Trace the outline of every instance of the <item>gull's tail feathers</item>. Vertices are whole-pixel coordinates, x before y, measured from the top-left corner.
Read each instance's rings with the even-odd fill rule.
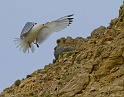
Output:
[[[17,49],[18,47],[20,51],[21,50],[24,54],[25,53],[28,51],[29,54],[29,48],[32,52],[33,54],[35,50],[35,49],[33,45],[33,44],[28,45],[30,44],[24,40],[22,40],[19,38],[15,38],[14,42],[15,42],[16,45],[17,43]]]

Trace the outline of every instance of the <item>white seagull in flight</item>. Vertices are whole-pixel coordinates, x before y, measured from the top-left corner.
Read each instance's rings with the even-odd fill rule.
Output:
[[[21,35],[20,33],[20,38],[15,38],[14,43],[15,41],[17,45],[18,43],[17,48],[19,47],[22,52],[26,53],[28,51],[29,54],[29,47],[33,54],[35,50],[35,49],[33,45],[34,44],[36,44],[37,47],[39,47],[39,44],[43,43],[53,32],[57,32],[62,30],[71,24],[71,21],[72,23],[74,18],[71,17],[75,14],[71,14],[73,15],[68,15],[64,17],[58,19],[51,22],[47,22],[46,24],[39,24],[32,22],[27,22],[22,30]]]

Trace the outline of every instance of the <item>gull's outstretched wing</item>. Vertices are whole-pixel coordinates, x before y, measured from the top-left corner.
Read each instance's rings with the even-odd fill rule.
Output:
[[[73,19],[75,19],[70,17],[74,15],[74,14],[70,15],[69,15],[58,19],[51,22],[46,23],[45,26],[48,26],[50,28],[43,28],[40,33],[37,39],[37,42],[40,44],[46,40],[53,32],[57,32],[62,30],[71,24],[72,21],[73,23]]]
[[[36,23],[32,22],[27,22],[21,32],[20,37],[26,37],[27,33],[32,29],[35,24],[36,26]]]

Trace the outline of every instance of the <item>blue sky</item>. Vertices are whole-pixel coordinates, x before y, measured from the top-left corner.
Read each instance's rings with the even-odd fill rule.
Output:
[[[64,0],[58,1],[60,0],[0,0],[0,53],[0,92],[4,89],[12,85],[17,79],[21,79],[26,77],[26,75],[30,74],[35,71],[42,68],[52,62],[54,58],[54,48],[56,45],[56,40],[62,37],[66,37],[69,36],[74,38],[79,37],[83,37],[85,38],[90,35],[92,31],[102,25],[103,26],[108,26],[110,21],[115,18],[118,17],[118,11],[121,5],[123,0]],[[19,50],[13,42],[14,38],[18,38],[22,29],[26,22],[31,22],[44,23],[57,19],[61,17],[70,14],[75,14],[74,17],[75,18],[73,23],[69,27],[65,29],[60,32],[53,33],[44,43],[40,45],[40,48],[36,48],[35,53],[27,53],[25,54]]]

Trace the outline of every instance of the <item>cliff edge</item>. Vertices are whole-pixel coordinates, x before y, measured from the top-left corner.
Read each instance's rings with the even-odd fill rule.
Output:
[[[47,65],[43,68],[45,69],[40,69],[34,72],[21,80],[17,80],[11,87],[4,89],[2,93],[1,92],[0,97],[124,97],[124,6],[123,4],[120,8],[118,18],[111,20],[110,25],[107,27],[101,26],[93,31],[92,30],[91,36],[86,38],[78,37],[74,39],[70,37],[64,38],[57,40],[57,44],[58,44],[55,48],[55,53],[54,51],[55,59],[52,64]]]

